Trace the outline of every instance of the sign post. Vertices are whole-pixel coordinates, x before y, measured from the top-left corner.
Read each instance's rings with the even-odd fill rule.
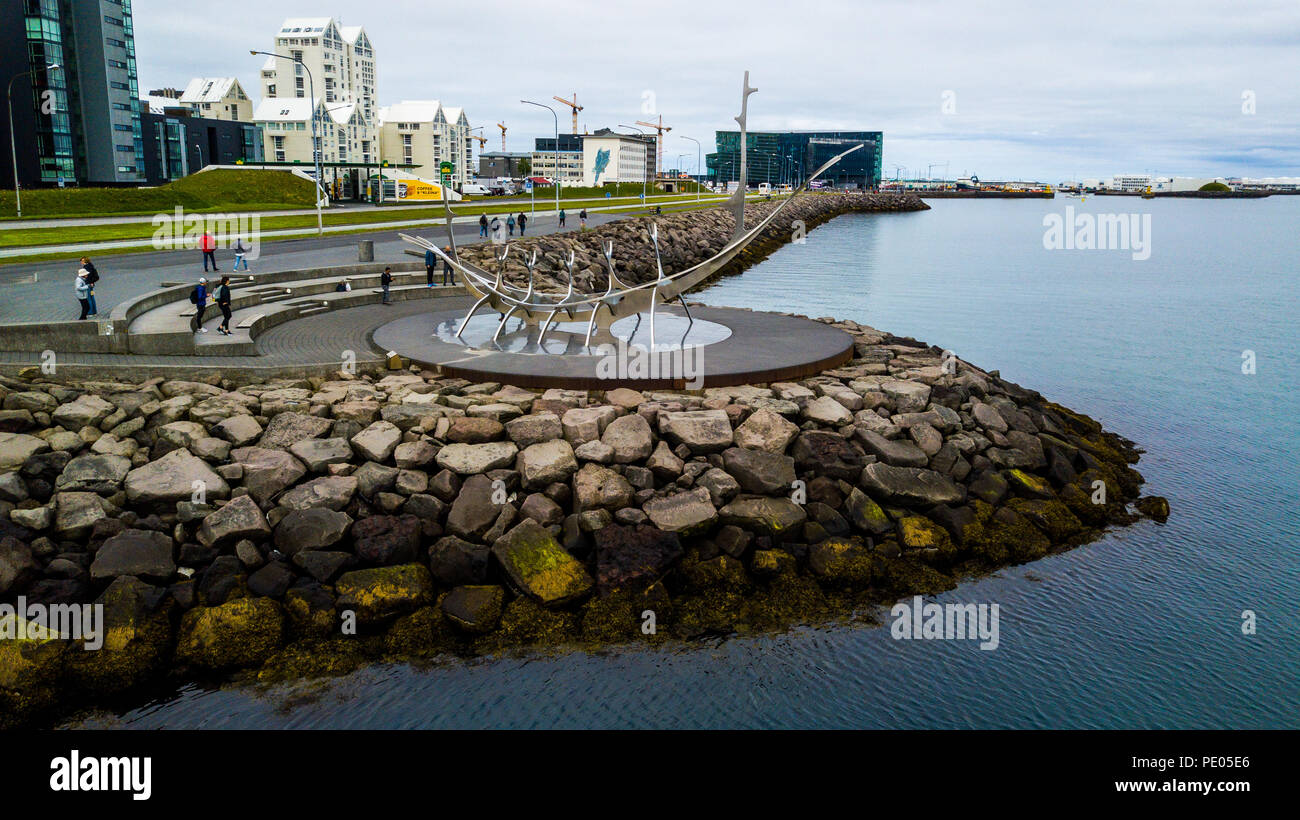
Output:
[[[534,184],[531,178],[525,178],[525,190],[530,194],[530,217],[535,216],[535,201]]]

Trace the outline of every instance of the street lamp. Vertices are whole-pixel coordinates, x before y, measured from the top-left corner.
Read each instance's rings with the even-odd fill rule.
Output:
[[[13,166],[13,175],[14,179],[17,217],[21,217],[21,201],[20,182],[18,172],[12,104],[12,88],[14,80],[23,76],[29,76],[33,73],[31,69],[14,75],[10,79],[7,90],[8,116],[11,146],[11,155]],[[59,64],[55,63],[47,65],[46,72],[62,68]]]
[[[316,200],[316,205],[318,220],[318,236],[323,235],[323,219],[321,211],[321,202],[324,191],[323,182],[323,170],[321,164],[323,145],[318,139],[317,133],[317,106],[314,94],[314,79],[310,70],[301,59],[293,56],[257,50],[250,50],[251,55],[264,55],[287,60],[298,64],[306,71],[309,81],[309,92],[310,96],[313,149],[313,157],[318,189]]]
[[[701,172],[702,146],[699,140],[683,135],[682,138],[694,142],[697,146],[697,174],[702,176]],[[697,189],[697,202],[700,198],[700,181],[696,179]]]
[[[647,182],[648,176],[645,169],[645,162],[642,163],[643,189],[642,200],[645,205],[647,202]],[[638,126],[633,126],[620,124],[616,127],[633,129],[643,136],[649,135]]]
[[[556,212],[558,215],[560,208],[560,175],[558,131],[558,116],[553,108],[547,105],[522,99],[520,103],[528,104],[544,108],[548,110],[552,113],[555,123],[555,155],[554,170],[555,204]]]

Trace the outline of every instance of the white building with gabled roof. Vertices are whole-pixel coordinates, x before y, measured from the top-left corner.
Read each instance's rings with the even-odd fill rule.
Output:
[[[454,169],[450,182],[458,188],[474,176],[469,120],[462,107],[445,107],[437,100],[400,101],[380,109],[378,126],[380,145],[380,158],[392,164],[415,166],[413,172],[427,179],[438,179],[441,162],[452,162]]]
[[[236,77],[222,78],[195,78],[190,81],[178,99],[179,104],[189,110],[194,116],[225,121],[244,122],[251,122],[254,109],[253,104]]]

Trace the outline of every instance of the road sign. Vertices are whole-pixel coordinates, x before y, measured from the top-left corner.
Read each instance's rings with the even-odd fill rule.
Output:
[[[530,179],[525,182],[525,193],[532,193],[534,185]]]

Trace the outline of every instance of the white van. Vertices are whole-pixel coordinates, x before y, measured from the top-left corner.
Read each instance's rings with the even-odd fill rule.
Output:
[[[492,192],[486,187],[476,183],[466,183],[462,185],[460,193],[465,196],[488,196]]]
[[[761,195],[768,195],[771,191],[771,187],[770,183],[764,182],[758,185],[758,193]]]

